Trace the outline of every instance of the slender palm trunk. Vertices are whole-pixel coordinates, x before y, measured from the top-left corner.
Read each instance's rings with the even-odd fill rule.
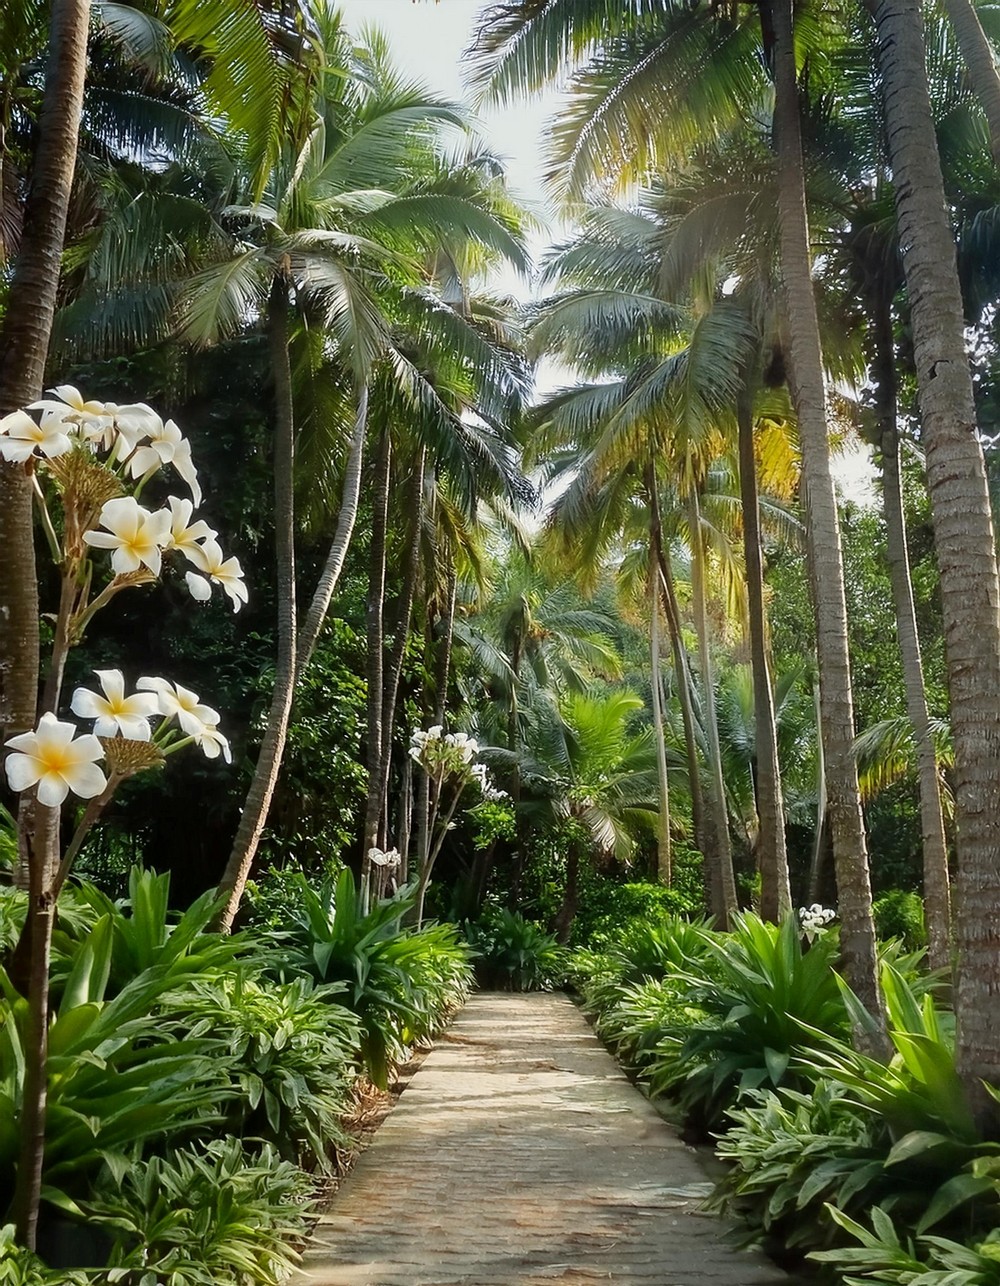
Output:
[[[772,684],[768,656],[759,509],[754,442],[754,423],[749,390],[744,390],[737,407],[743,536],[748,607],[748,627],[754,695],[756,790],[758,821],[758,861],[761,877],[761,916],[767,920],[778,922],[792,909],[785,835],[784,810]]]
[[[957,858],[956,907],[957,982],[955,995],[958,1063],[963,1080],[984,1126],[997,1119],[997,1105],[987,1095],[982,1082],[1000,1083],[1000,848],[1000,587],[984,461],[977,430],[971,375],[965,350],[962,301],[925,71],[921,11],[918,0],[868,0],[875,19],[889,149],[912,326],[918,394],[940,579],[955,755]]]
[[[426,450],[421,448],[414,471],[411,486],[413,524],[405,557],[404,579],[396,629],[384,684],[381,730],[381,758],[379,770],[381,796],[384,802],[387,793],[391,764],[393,735],[399,689],[406,647],[409,636],[420,563],[420,541],[423,519],[424,482]]]
[[[70,197],[75,170],[86,68],[90,0],[52,0],[45,84],[21,240],[7,294],[0,345],[0,415],[24,407],[41,394],[56,303]],[[19,844],[29,890],[30,958],[24,1081],[19,1127],[20,1150],[14,1208],[17,1237],[23,1245],[35,1249],[46,1123],[49,957],[54,915],[53,881],[58,864],[59,811],[21,801]],[[24,465],[0,463],[0,727],[5,737],[30,729],[35,721],[39,668],[39,607],[33,537],[32,482]]]
[[[900,448],[896,408],[895,356],[889,300],[874,301],[872,314],[875,349],[873,368],[881,435],[882,485],[887,534],[887,551],[903,671],[908,716],[912,725],[916,747],[923,851],[924,895],[930,965],[937,970],[951,968],[951,903],[948,858],[942,809],[936,750],[930,726],[908,553],[900,471]]]
[[[366,615],[367,629],[367,750],[368,785],[363,841],[362,888],[366,898],[370,864],[369,851],[379,843],[379,825],[382,809],[380,778],[382,750],[382,714],[384,697],[384,605],[386,575],[386,539],[391,458],[391,440],[388,430],[384,426],[379,435],[373,491],[372,531],[369,558],[369,577]]]
[[[651,541],[658,570],[664,610],[674,665],[678,699],[681,711],[692,811],[692,822],[696,847],[707,856],[706,849],[703,794],[702,790],[690,669],[680,627],[680,619],[670,557],[663,539],[658,499],[655,489],[647,486],[651,517]]]
[[[296,627],[296,600],[294,534],[294,424],[292,386],[288,350],[289,284],[283,273],[274,274],[268,308],[269,345],[275,398],[275,425],[273,455],[274,485],[274,517],[278,600],[275,679],[265,732],[229,860],[219,884],[219,891],[226,899],[218,921],[224,932],[232,927],[256,854],[278,778],[286,740],[295,687]]]
[[[445,715],[454,641],[454,629],[456,616],[458,579],[453,559],[449,565],[447,584],[447,598],[445,615],[442,619],[442,631],[437,655],[436,674],[435,718],[433,722],[443,724]]]
[[[87,58],[90,0],[52,0],[45,86],[20,244],[6,298],[0,341],[0,415],[22,408],[40,396],[56,304],[70,195],[74,178]],[[31,479],[24,465],[0,463],[0,670],[0,729],[6,737],[34,726],[39,666],[38,594],[34,553]]]
[[[811,903],[821,900],[821,893],[825,863],[824,859],[827,823],[827,797],[825,763],[822,732],[822,713],[818,677],[813,684],[813,701],[816,731],[816,793],[817,797],[815,831],[810,864],[809,885],[809,899]]]
[[[354,430],[346,462],[337,524],[329,552],[308,610],[299,631],[296,665],[296,675],[300,678],[309,664],[344,565],[357,517],[362,473],[364,442],[367,428],[369,393],[367,384],[361,384],[358,393]]]
[[[944,6],[953,29],[970,76],[974,91],[986,116],[994,159],[1000,164],[1000,82],[993,50],[984,32],[972,0],[944,0]]]
[[[816,622],[827,789],[827,805],[836,867],[844,969],[849,983],[881,1027],[885,1028],[878,979],[870,877],[854,748],[855,733],[839,518],[829,456],[824,375],[819,327],[812,278],[793,30],[793,0],[770,0],[774,31],[775,115],[778,161],[780,257],[785,300],[791,394],[798,421],[802,456],[803,496]],[[876,1037],[879,1052],[887,1051],[887,1039]]]
[[[691,556],[692,605],[698,644],[703,697],[704,724],[709,755],[709,784],[708,805],[714,837],[714,859],[711,871],[711,907],[718,928],[726,930],[738,907],[732,857],[721,750],[718,732],[713,665],[708,625],[705,584],[705,552],[697,490],[693,486],[688,497]]]
[[[659,793],[659,809],[657,823],[657,876],[660,883],[669,888],[672,882],[669,803],[669,789],[664,728],[661,667],[659,574],[654,564],[650,572],[650,594],[651,628],[650,634],[652,711]]]
[[[562,903],[553,921],[553,932],[561,945],[568,944],[579,903],[579,879],[581,859],[580,848],[580,841],[575,838],[569,842],[566,858],[566,879]]]

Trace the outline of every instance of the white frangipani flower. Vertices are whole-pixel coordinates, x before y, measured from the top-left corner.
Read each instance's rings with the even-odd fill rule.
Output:
[[[214,582],[220,585],[231,600],[235,611],[239,611],[244,602],[248,602],[248,595],[239,561],[236,557],[225,558],[222,550],[217,541],[209,540],[200,546],[195,547],[189,555],[193,563]],[[200,597],[192,586],[189,577],[188,584],[194,597]]]
[[[198,732],[191,734],[196,745],[201,749],[207,758],[212,759],[218,758],[220,753],[227,764],[232,763],[232,756],[230,746],[226,737],[220,732],[215,724],[206,723]]]
[[[198,520],[192,523],[193,505],[190,500],[169,496],[168,501],[171,520],[166,549],[181,551],[193,562],[197,561],[191,551],[196,548],[200,554],[198,542],[217,538],[217,533],[203,520]]]
[[[36,731],[17,735],[5,743],[14,752],[6,758],[5,769],[8,781],[14,791],[20,792],[37,785],[37,799],[42,804],[53,808],[61,805],[70,791],[85,799],[95,798],[107,788],[107,779],[96,763],[104,754],[100,741],[93,733],[76,736],[77,728],[71,723],[59,721],[53,713],[44,713],[41,718]]]
[[[170,539],[171,513],[166,509],[152,513],[138,504],[133,496],[114,498],[103,505],[99,520],[106,531],[86,531],[83,538],[88,545],[112,550],[111,566],[118,575],[134,572],[145,566],[155,575],[159,575],[161,568],[161,552]]]
[[[126,697],[123,673],[116,669],[95,671],[103,690],[103,696],[83,687],[76,688],[71,703],[71,710],[80,717],[95,720],[94,732],[99,737],[112,737],[119,733],[127,740],[149,741],[151,736],[149,718],[158,713],[157,699],[152,693],[138,692]]]
[[[210,601],[212,595],[211,583],[202,576],[192,572],[185,573],[185,579],[192,597],[197,601],[202,602]]]
[[[60,422],[44,417],[40,424],[20,409],[0,419],[0,457],[10,462],[24,462],[37,451],[46,458],[54,458],[66,453],[72,446],[71,439]]]
[[[156,427],[146,433],[147,442],[136,449],[128,461],[130,475],[135,479],[154,471],[166,464],[172,464],[178,473],[191,489],[195,505],[201,503],[201,493],[192,459],[190,443],[183,436],[179,428],[172,419],[165,422],[158,421]]]
[[[196,693],[180,684],[174,684],[164,678],[146,676],[137,679],[137,690],[155,693],[158,714],[166,718],[176,717],[181,729],[189,736],[198,737],[209,727],[216,727],[221,719],[217,711],[206,705],[201,704],[200,699]]]
[[[397,848],[382,850],[376,846],[369,849],[368,856],[371,864],[380,868],[395,868],[401,864],[401,854]]]
[[[29,409],[37,409],[43,411],[43,418],[68,426],[73,425],[85,439],[98,442],[113,433],[115,404],[86,399],[73,385],[61,385],[49,390],[55,398],[45,398],[33,403]]]

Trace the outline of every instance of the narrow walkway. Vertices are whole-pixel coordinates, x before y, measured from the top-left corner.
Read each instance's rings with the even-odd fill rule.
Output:
[[[539,1286],[543,1283],[581,1284],[607,1281],[634,1286],[789,1286],[791,1280],[763,1258],[730,1247],[722,1223],[699,1212],[699,1202],[708,1185],[699,1161],[620,1072],[575,1006],[563,996],[487,994],[475,996],[429,1055],[319,1225],[297,1286]]]

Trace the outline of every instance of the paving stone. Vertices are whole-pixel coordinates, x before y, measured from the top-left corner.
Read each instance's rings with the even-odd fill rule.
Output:
[[[708,1182],[700,1161],[622,1074],[574,1004],[562,995],[476,995],[433,1049],[320,1222],[295,1286],[587,1286],[600,1281],[628,1286],[794,1286],[792,1279],[762,1257],[733,1247],[724,1224],[701,1209]]]

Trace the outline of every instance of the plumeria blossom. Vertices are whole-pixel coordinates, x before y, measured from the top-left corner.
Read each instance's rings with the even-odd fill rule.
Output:
[[[171,517],[171,521],[166,550],[176,550],[186,555],[193,562],[197,561],[192,551],[196,549],[201,554],[199,542],[216,539],[217,533],[203,520],[198,520],[192,523],[193,505],[190,500],[169,496],[168,503]]]
[[[72,440],[61,423],[43,418],[40,424],[25,412],[18,410],[0,419],[0,458],[12,462],[24,462],[37,451],[44,457],[53,458],[64,454],[72,448]]]
[[[198,732],[191,734],[194,742],[203,752],[208,759],[217,759],[220,753],[227,764],[232,764],[232,756],[228,739],[220,732],[215,724],[206,723]]]
[[[112,569],[119,574],[134,572],[145,566],[157,577],[160,573],[162,561],[161,554],[170,539],[171,511],[165,509],[152,513],[144,508],[131,495],[113,499],[105,503],[101,511],[99,521],[106,531],[86,531],[83,540],[93,547],[112,549]]]
[[[369,849],[368,857],[371,864],[380,868],[393,869],[398,867],[401,863],[401,854],[397,848],[382,850],[376,846]]]
[[[73,430],[94,449],[112,449],[121,440],[123,457],[129,455],[140,441],[163,425],[160,418],[146,403],[139,403],[121,406],[114,403],[87,399],[72,385],[61,385],[49,391],[55,396],[33,403],[30,409],[41,410],[43,423],[50,422],[55,425],[62,425],[65,431]]]
[[[472,765],[470,772],[472,780],[480,790],[484,800],[494,802],[509,798],[509,794],[495,785],[490,777],[487,766],[480,762]]]
[[[202,495],[192,457],[190,444],[173,420],[161,421],[157,418],[157,425],[146,435],[147,441],[135,450],[128,460],[129,472],[134,479],[156,471],[165,464],[171,464],[191,489],[194,504],[200,504]]]
[[[124,679],[120,669],[95,670],[103,692],[103,696],[83,687],[76,688],[71,703],[71,710],[80,717],[95,720],[94,732],[99,737],[113,737],[119,733],[125,739],[147,742],[151,736],[149,719],[158,713],[158,704],[155,694],[140,691],[126,697]]]
[[[146,676],[138,678],[137,690],[154,693],[156,703],[156,712],[166,719],[175,718],[183,731],[189,736],[198,737],[209,727],[215,728],[221,720],[218,712],[201,702],[197,694],[180,684],[174,684],[163,678]]]
[[[104,754],[101,743],[93,733],[76,736],[77,728],[71,723],[59,721],[53,713],[44,713],[35,731],[18,735],[6,742],[7,747],[14,752],[7,757],[4,768],[12,790],[20,792],[37,785],[37,799],[42,804],[53,808],[61,805],[70,791],[84,799],[91,799],[101,794],[107,787],[107,779],[97,764]]]
[[[216,540],[211,539],[199,546],[194,546],[188,555],[203,574],[221,586],[232,602],[234,611],[239,611],[248,598],[241,566],[237,557],[225,558],[222,549]],[[186,579],[193,597],[204,601],[209,596],[196,584],[200,578],[189,572]]]

